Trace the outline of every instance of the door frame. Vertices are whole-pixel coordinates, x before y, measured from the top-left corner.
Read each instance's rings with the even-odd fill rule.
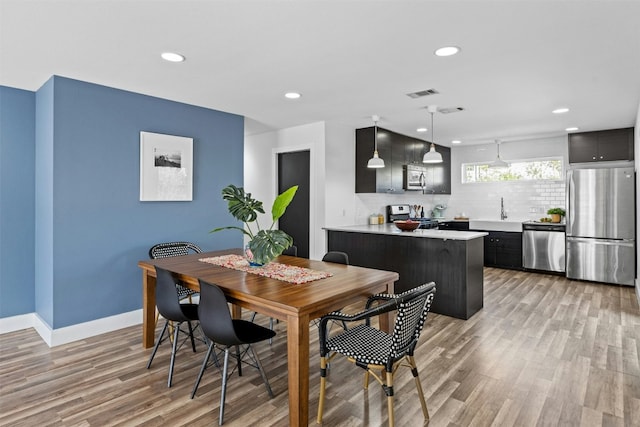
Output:
[[[323,230],[317,227],[318,222],[317,207],[318,196],[317,191],[317,172],[316,168],[317,162],[317,155],[316,150],[312,144],[306,143],[305,144],[293,145],[272,148],[272,191],[277,197],[278,191],[278,154],[302,151],[309,151],[309,199],[309,259],[320,259],[318,253],[317,246],[319,241],[318,236],[318,232]]]

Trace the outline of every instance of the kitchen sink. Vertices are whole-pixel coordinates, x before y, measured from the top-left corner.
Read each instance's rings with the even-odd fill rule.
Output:
[[[491,220],[485,220],[481,219],[477,220],[471,219],[469,221],[469,229],[472,230],[495,231],[518,232],[522,232],[522,221]]]

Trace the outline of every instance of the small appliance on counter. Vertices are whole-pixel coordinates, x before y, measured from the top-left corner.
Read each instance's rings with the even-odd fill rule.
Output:
[[[447,206],[439,204],[434,207],[432,213],[433,211],[433,217],[436,218],[443,218],[444,216],[444,212],[447,208]]]
[[[392,223],[397,220],[401,220],[405,221],[409,219],[420,223],[420,229],[429,229],[438,228],[438,222],[432,218],[426,218],[422,217],[418,218],[411,218],[411,206],[407,204],[401,204],[399,205],[387,205],[387,214],[388,222]]]

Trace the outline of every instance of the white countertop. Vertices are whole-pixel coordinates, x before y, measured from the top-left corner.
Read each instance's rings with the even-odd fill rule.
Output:
[[[470,231],[442,230],[434,229],[419,229],[412,231],[400,231],[394,224],[388,223],[377,225],[362,225],[342,226],[324,227],[325,230],[350,232],[393,235],[407,237],[414,237],[431,238],[455,240],[471,240],[477,238],[481,238],[489,233],[484,232]]]

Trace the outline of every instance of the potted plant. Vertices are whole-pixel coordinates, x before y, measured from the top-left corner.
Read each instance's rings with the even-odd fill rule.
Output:
[[[551,217],[552,222],[557,223],[561,222],[561,218],[565,216],[565,210],[561,208],[555,207],[557,208],[552,208],[547,211],[547,214],[552,216]]]
[[[283,231],[274,228],[277,221],[285,212],[296,193],[298,186],[294,186],[286,190],[275,199],[271,210],[272,218],[272,225],[267,229],[261,229],[258,220],[258,213],[265,213],[262,202],[251,197],[251,193],[245,193],[244,188],[229,185],[222,190],[222,198],[228,201],[228,209],[232,216],[244,223],[245,227],[231,226],[214,228],[211,233],[227,229],[236,229],[241,231],[249,237],[249,242],[245,250],[247,258],[251,265],[263,265],[273,260],[293,244],[293,238]],[[255,228],[250,224],[255,222]]]

